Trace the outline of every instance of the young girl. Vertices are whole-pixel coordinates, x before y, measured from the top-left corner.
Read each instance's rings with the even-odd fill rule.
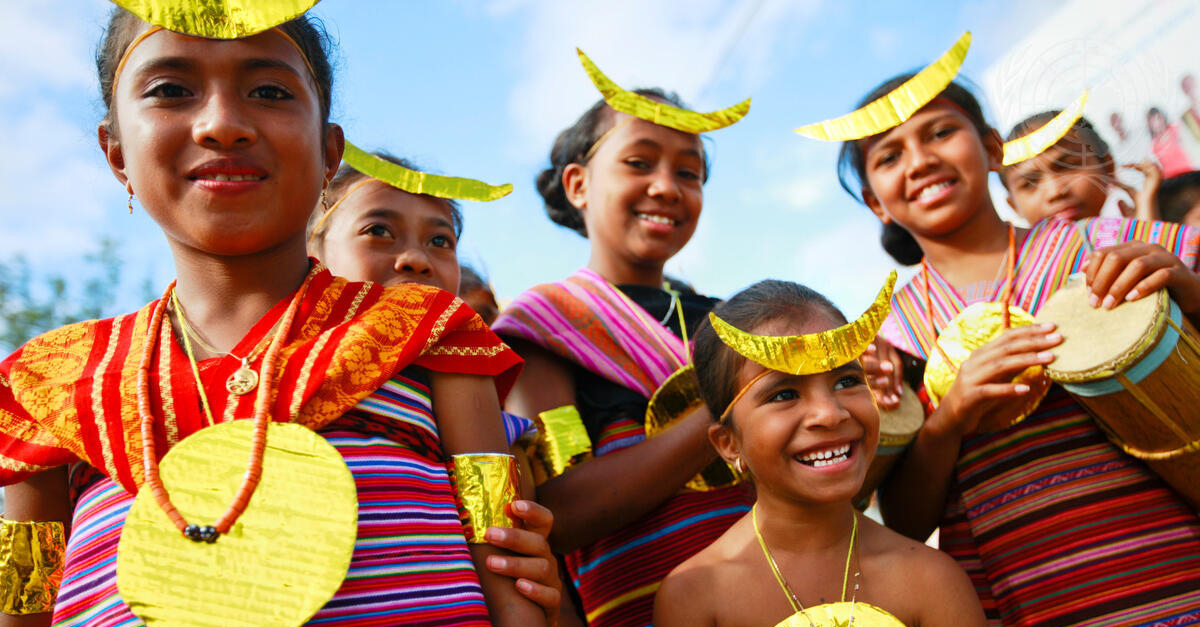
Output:
[[[727,125],[740,118],[748,104],[737,110],[700,114],[677,108],[678,101],[658,90],[624,91],[584,61],[605,97],[559,136],[551,152],[551,166],[537,177],[550,219],[587,237],[592,250],[588,266],[562,282],[537,286],[516,298],[493,325],[526,359],[527,368],[505,407],[515,414],[534,416],[562,407],[554,416],[583,432],[581,440],[590,441],[590,454],[575,455],[566,471],[538,486],[539,499],[556,514],[550,545],[563,554],[590,626],[645,625],[651,622],[653,594],[662,578],[674,567],[712,541],[750,507],[745,486],[709,485],[706,491],[684,488],[696,475],[718,459],[706,437],[709,418],[694,386],[685,339],[716,301],[682,288],[664,286],[663,265],[687,243],[696,228],[703,202],[702,187],[708,172],[699,132]],[[678,383],[659,396],[673,398],[670,428],[647,438],[648,401],[668,379]],[[555,438],[557,421],[546,418],[546,437]]]
[[[863,483],[878,441],[879,419],[858,356],[875,334],[887,311],[894,275],[870,310],[852,324],[824,297],[798,284],[769,280],[755,284],[713,309],[712,325],[702,325],[696,335],[696,366],[706,403],[717,422],[710,427],[710,439],[725,460],[749,472],[758,496],[754,508],[709,546],[674,570],[664,581],[655,603],[656,626],[783,625],[836,624],[967,626],[984,624],[983,613],[965,574],[949,557],[889,530],[857,512],[851,502]],[[823,347],[844,346],[842,354],[830,355]],[[778,350],[754,350],[755,344]]]
[[[179,278],[160,299],[138,312],[104,321],[85,322],[34,339],[0,365],[0,484],[8,485],[5,524],[9,539],[31,534],[43,541],[17,547],[34,560],[35,571],[19,570],[18,584],[44,585],[5,608],[9,623],[93,626],[141,624],[135,612],[146,619],[175,624],[544,624],[543,612],[518,593],[511,580],[483,569],[484,559],[501,552],[484,544],[468,543],[456,504],[452,475],[463,497],[465,521],[477,543],[489,518],[471,507],[466,480],[474,475],[496,479],[498,490],[511,490],[512,461],[493,455],[462,455],[506,450],[498,400],[514,377],[521,361],[450,295],[425,286],[384,287],[335,278],[305,255],[305,224],[342,155],[343,139],[338,127],[327,122],[332,85],[324,34],[304,17],[264,24],[241,23],[241,14],[204,15],[195,6],[161,12],[186,23],[166,25],[204,36],[191,36],[150,25],[123,10],[115,9],[98,56],[100,83],[109,114],[99,128],[99,142],[115,175],[161,227],[171,247]],[[324,482],[301,478],[330,463],[350,497]],[[34,576],[62,568],[62,585],[55,605],[52,590]],[[65,550],[44,541],[55,537],[56,524],[71,521],[73,532]],[[348,534],[312,534],[313,528],[349,519]],[[202,499],[217,497],[220,516],[196,513]],[[214,441],[213,434],[235,434],[253,416],[253,435]],[[64,466],[71,465],[73,494],[68,494]]]
[[[357,281],[371,281],[387,286],[417,283],[460,294],[460,276],[469,270],[458,263],[457,246],[464,224],[457,200],[401,190],[400,183],[375,179],[347,164],[342,166],[330,183],[326,206],[318,206],[310,218],[308,251],[323,262],[334,275]],[[561,596],[555,559],[545,538],[553,521],[549,510],[532,501],[514,502],[514,512],[526,523],[527,529],[492,528],[488,532],[489,543],[532,557],[502,558],[494,555],[486,564],[494,572],[516,578],[518,590],[545,608],[548,616],[557,618]],[[537,435],[531,420],[504,413],[504,427],[510,447]],[[372,155],[384,161],[416,172],[412,163],[384,154]],[[522,460],[521,446],[513,452]],[[531,473],[522,472],[523,480]]]
[[[941,522],[940,546],[955,557],[972,578],[990,621],[1010,625],[1200,623],[1200,519],[1143,464],[1119,451],[1066,392],[1056,385],[1022,422],[997,424],[999,416],[1013,417],[1029,405],[1033,386],[1012,380],[1028,368],[1052,361],[1047,350],[1063,341],[1051,326],[1037,324],[1010,329],[959,364],[956,378],[881,491],[881,507],[889,527],[923,541]],[[1000,168],[1001,142],[969,92],[946,79],[915,112],[896,123],[873,128],[843,145],[840,162],[845,187],[861,190],[863,200],[884,225],[884,245],[902,264],[922,263],[922,271],[896,294],[880,335],[913,359],[929,359],[940,331],[971,303],[1005,300],[1031,314],[1075,272],[1086,270],[1093,306],[1110,307],[1166,287],[1192,320],[1200,313],[1200,280],[1193,272],[1197,259],[1196,233],[1176,225],[1116,219],[1040,222],[1028,231],[1004,224],[995,212],[987,187],[988,174]],[[887,81],[863,100],[872,103],[911,78],[906,75]],[[1079,228],[1098,251],[1088,256]]]
[[[1063,137],[1047,149],[1027,160],[1005,167],[1001,171],[1001,180],[1008,192],[1008,204],[1031,225],[1045,218],[1072,220],[1098,217],[1113,187],[1120,187],[1133,201],[1132,205],[1122,200],[1118,204],[1123,216],[1143,220],[1159,219],[1156,196],[1163,177],[1161,169],[1152,160],[1121,166],[1138,170],[1145,176],[1141,188],[1137,189],[1120,181],[1116,175],[1114,161],[1108,146],[1086,118],[1079,117]],[[1031,116],[1014,126],[1005,141],[1012,141],[1040,129],[1062,112],[1049,111]]]

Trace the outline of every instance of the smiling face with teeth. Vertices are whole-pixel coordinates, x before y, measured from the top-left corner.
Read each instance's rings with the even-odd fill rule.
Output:
[[[870,140],[864,158],[866,182],[863,197],[869,208],[885,223],[896,221],[918,240],[937,240],[953,236],[987,219],[986,211],[994,212],[988,187],[989,172],[999,171],[1002,147],[999,135],[993,129],[984,136],[958,106],[938,98],[904,123]]]
[[[738,379],[739,389],[754,381],[732,408],[731,415],[726,422],[713,427],[710,436],[721,455],[732,464],[739,458],[753,476],[761,498],[777,497],[792,502],[828,503],[851,499],[861,487],[878,442],[879,418],[861,366],[856,360],[827,372],[810,375],[792,375],[772,370],[754,382],[766,370],[747,359],[741,367]],[[839,326],[840,322],[825,312],[810,310],[803,320],[772,320],[749,332],[756,334],[778,336],[816,333]]]
[[[324,180],[332,177],[340,160],[341,130],[323,122],[319,93],[299,51],[273,30],[242,39],[224,41],[196,38],[163,30],[151,34],[130,52],[113,97],[113,127],[100,126],[100,143],[117,178],[132,189],[147,212],[161,226],[176,253],[228,256],[250,255],[285,248],[303,250],[306,219],[318,201]]]
[[[570,164],[563,170],[563,185],[567,198],[583,215],[592,251],[592,267],[608,278],[655,272],[661,274],[663,264],[683,248],[694,233],[702,207],[705,166],[699,136],[686,133],[614,112],[613,130],[602,142],[586,165]]]

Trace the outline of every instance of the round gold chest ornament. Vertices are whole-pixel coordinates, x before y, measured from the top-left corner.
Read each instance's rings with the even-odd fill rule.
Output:
[[[947,324],[938,336],[936,349],[930,352],[924,375],[924,384],[935,408],[950,390],[961,366],[975,350],[992,341],[1006,330],[1003,318],[1004,304],[999,302],[979,302],[966,308]],[[1049,389],[1050,383],[1041,366],[1033,366],[1017,375],[1012,382],[1026,384],[1031,388],[1023,403],[1005,405],[1001,411],[989,415],[979,425],[976,431],[984,433],[1001,430],[1018,423],[1030,414],[1039,404]],[[1034,318],[1019,307],[1008,305],[1011,327],[1027,326],[1035,322]]]
[[[864,602],[839,602],[824,604],[808,608],[802,612],[798,612],[776,625],[776,627],[904,627],[903,623],[889,612]]]
[[[270,423],[261,480],[244,514],[217,543],[195,542],[181,535],[146,488],[140,491],[128,515],[121,536],[117,560],[118,591],[134,613],[148,625],[188,625],[192,627],[293,627],[304,624],[334,595],[345,578],[357,535],[357,494],[353,477],[338,451],[310,428],[290,423]],[[251,420],[238,420],[207,427],[174,446],[160,462],[159,474],[174,503],[188,520],[215,520],[227,506],[242,481],[254,426]]]
[[[241,366],[231,374],[226,381],[226,388],[230,393],[241,396],[249,393],[255,389],[259,382],[259,377],[257,372],[250,367],[247,359],[241,359]]]

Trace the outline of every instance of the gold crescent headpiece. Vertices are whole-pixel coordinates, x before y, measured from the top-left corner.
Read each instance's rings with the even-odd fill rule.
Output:
[[[342,159],[357,171],[404,191],[415,194],[423,194],[442,198],[478,201],[492,201],[508,195],[513,189],[511,184],[495,186],[473,179],[444,176],[412,170],[380,158],[359,148],[347,141]]]
[[[118,5],[148,23],[179,33],[213,39],[234,39],[257,34],[296,18],[308,11],[319,0],[112,0]]]
[[[837,118],[797,128],[796,132],[810,138],[826,141],[850,141],[879,134],[903,123],[942,92],[956,77],[969,49],[971,38],[970,32],[965,32],[951,48],[936,61],[890,92],[855,111]]]
[[[768,336],[756,335],[737,329],[710,312],[709,319],[718,337],[733,350],[744,357],[769,369],[796,375],[806,375],[826,372],[845,364],[861,355],[875,338],[882,323],[889,313],[892,291],[897,278],[896,272],[892,271],[872,304],[857,320],[842,326],[818,333],[794,336]]]
[[[1041,127],[1023,136],[1004,143],[1002,165],[1007,166],[1014,165],[1037,156],[1060,141],[1081,117],[1089,95],[1085,89],[1080,96],[1069,106],[1056,115],[1051,120]]]
[[[687,133],[698,134],[712,131],[732,125],[744,117],[750,109],[750,98],[738,104],[722,110],[706,113],[690,111],[662,103],[622,88],[602,73],[599,69],[582,51],[577,48],[577,53],[588,75],[603,97],[606,103],[613,109],[641,119]]]

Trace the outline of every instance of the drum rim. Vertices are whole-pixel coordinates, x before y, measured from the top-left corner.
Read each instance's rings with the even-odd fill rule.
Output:
[[[1053,363],[1046,366],[1046,374],[1054,381],[1060,383],[1086,383],[1108,378],[1127,370],[1136,364],[1160,341],[1167,327],[1166,319],[1170,313],[1169,297],[1165,288],[1155,294],[1155,309],[1150,322],[1139,340],[1115,357],[1106,361],[1083,370],[1065,371],[1054,368]]]

